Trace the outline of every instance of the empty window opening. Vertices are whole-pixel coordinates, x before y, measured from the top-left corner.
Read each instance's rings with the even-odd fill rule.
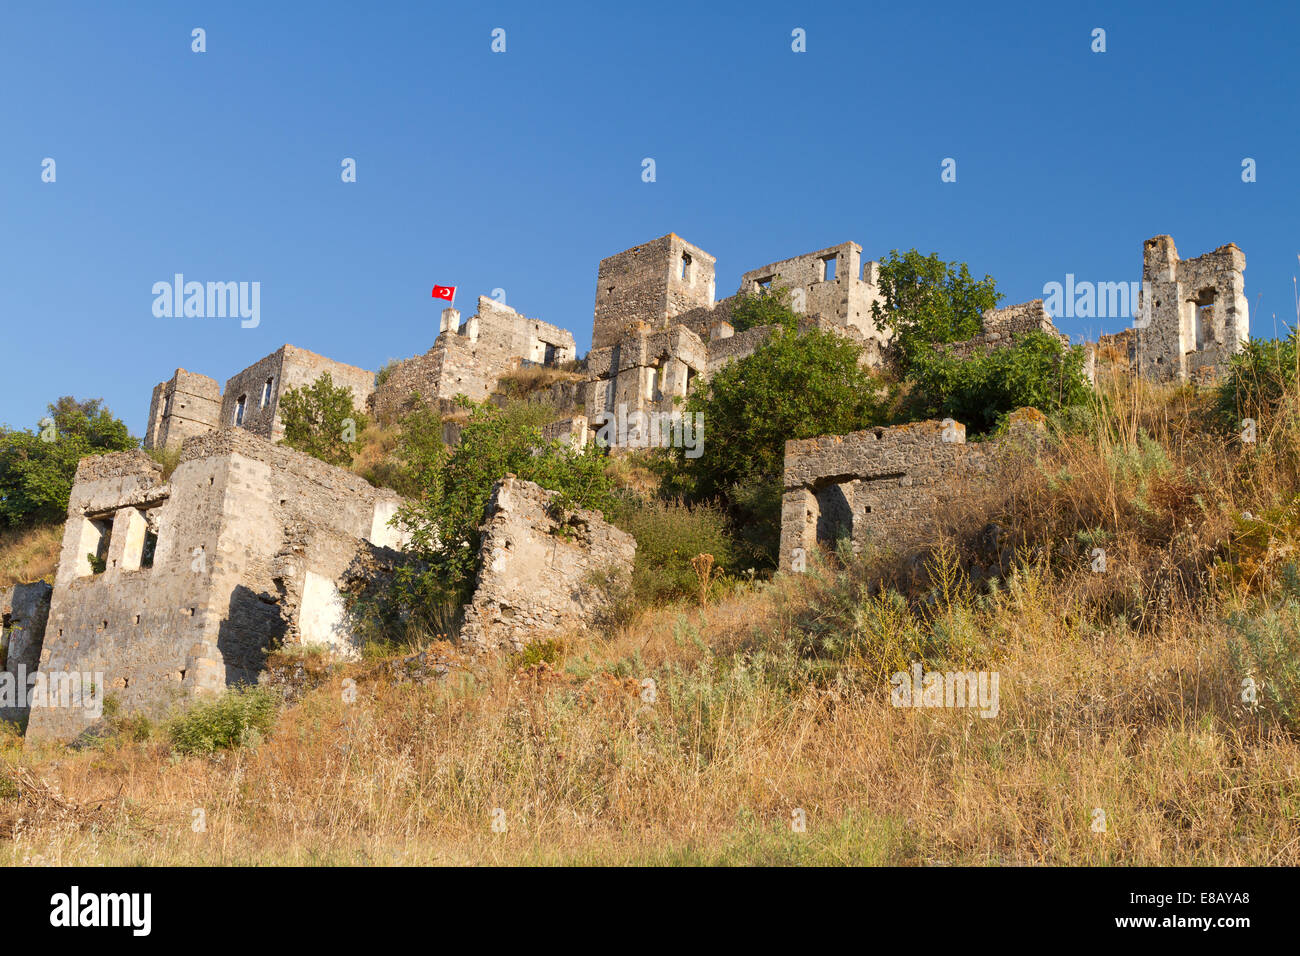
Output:
[[[247,395],[241,395],[238,399],[236,403],[233,424],[241,427],[244,421]]]
[[[260,407],[265,408],[269,403],[271,399],[273,386],[273,378],[269,378],[265,381],[262,393]]]
[[[145,532],[143,547],[140,560],[140,568],[152,568],[156,551],[158,538],[157,533],[151,529]]]
[[[112,516],[100,519],[87,519],[83,530],[82,543],[86,562],[83,572],[83,576],[87,574],[93,575],[103,573],[107,567],[107,559],[112,533]]]
[[[141,616],[138,614],[134,615],[133,623],[137,625],[140,623]]]
[[[822,260],[822,277],[823,281],[833,281],[836,277],[836,267],[837,259],[834,255]]]
[[[683,253],[679,261],[679,272],[678,277],[687,282],[691,282],[691,273],[692,257],[687,253]]]
[[[557,355],[558,351],[557,346],[547,343],[544,348],[543,364],[547,366],[553,366],[557,364]]]
[[[820,544],[835,550],[841,538],[851,537],[853,531],[852,482],[829,484],[814,491],[817,509],[816,520],[816,540]]]
[[[755,291],[765,290],[769,290],[773,281],[776,276],[767,276],[767,277],[754,280]]]
[[[1216,340],[1214,325],[1215,301],[1215,294],[1213,289],[1204,289],[1198,296],[1194,305],[1195,341],[1196,350],[1200,350],[1215,344]]]

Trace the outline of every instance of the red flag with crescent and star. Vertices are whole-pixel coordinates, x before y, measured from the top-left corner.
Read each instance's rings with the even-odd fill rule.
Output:
[[[449,302],[453,302],[456,289],[456,286],[444,286],[434,285],[432,292],[432,297],[435,298],[443,299]]]

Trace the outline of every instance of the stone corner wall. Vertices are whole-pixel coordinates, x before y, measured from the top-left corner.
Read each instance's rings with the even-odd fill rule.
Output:
[[[632,536],[612,526],[594,511],[579,510],[558,523],[547,509],[556,493],[508,474],[495,485],[481,530],[480,568],[473,597],[467,606],[459,640],[476,651],[499,647],[518,649],[531,642],[589,626],[607,599],[595,581],[604,574],[630,573],[635,557],[636,543]]]

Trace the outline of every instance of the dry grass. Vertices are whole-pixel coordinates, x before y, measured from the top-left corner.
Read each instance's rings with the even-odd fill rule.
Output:
[[[52,582],[57,568],[63,533],[63,524],[38,526],[31,528],[0,531],[0,587],[43,580]]]
[[[1063,435],[1033,468],[1011,467],[992,488],[944,511],[929,562],[872,552],[838,570],[834,561],[766,583],[740,584],[703,608],[695,600],[651,609],[611,633],[570,636],[544,656],[483,659],[431,684],[403,683],[372,663],[336,667],[282,713],[266,739],[217,756],[177,758],[159,734],[141,742],[124,733],[88,750],[0,741],[0,864],[439,863],[1300,864],[1300,739],[1259,708],[1242,703],[1227,616],[1271,590],[1291,529],[1272,523],[1243,544],[1239,512],[1261,514],[1296,496],[1300,480],[1278,432],[1261,455],[1198,429],[1194,394],[1142,388],[1099,410],[1097,429]],[[886,675],[918,647],[928,669],[992,669],[999,674],[999,713],[893,707]],[[993,590],[976,594],[957,571],[985,560],[974,542],[991,514],[1020,541],[1024,561]],[[1111,561],[1105,575],[1089,569],[1092,541],[1104,541]],[[796,808],[806,813],[806,833],[790,827]],[[903,595],[891,605],[885,584]]]

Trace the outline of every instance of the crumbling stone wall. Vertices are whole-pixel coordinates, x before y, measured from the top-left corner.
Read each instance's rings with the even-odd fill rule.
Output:
[[[126,710],[160,714],[173,700],[256,680],[267,649],[280,642],[325,643],[347,654],[351,642],[338,595],[338,583],[364,543],[401,549],[402,537],[387,524],[401,500],[354,475],[239,429],[224,429],[187,439],[174,473],[164,482],[158,465],[140,451],[88,457],[80,463],[72,493],[40,662],[42,672],[104,673],[105,685]],[[84,730],[91,718],[78,709],[33,707],[28,734],[65,740]],[[91,554],[103,555],[103,571],[96,570]]]
[[[740,289],[742,293],[755,293],[768,286],[786,286],[789,290],[793,306],[811,319],[824,319],[832,324],[852,326],[865,338],[884,343],[888,333],[877,327],[871,307],[884,299],[879,287],[879,263],[862,261],[862,246],[852,241],[807,254],[771,263],[743,274]]]
[[[1056,337],[1064,345],[1069,345],[1069,337],[1057,329],[1042,299],[1035,299],[1028,302],[1000,308],[987,310],[982,315],[981,332],[970,339],[945,345],[946,350],[961,357],[968,357],[976,353],[1013,344],[1015,338],[1030,332],[1040,331]]]
[[[635,557],[636,539],[606,522],[596,511],[581,510],[564,515],[555,514],[552,506],[557,494],[509,474],[495,485],[481,531],[480,568],[472,601],[467,605],[460,641],[473,649],[505,647],[517,650],[531,642],[588,626],[604,605],[606,594],[596,581],[604,576],[630,573]]]
[[[1213,381],[1225,372],[1233,354],[1240,351],[1249,336],[1249,308],[1244,292],[1245,255],[1232,243],[1190,260],[1180,260],[1172,237],[1163,234],[1147,240],[1144,245],[1143,287],[1139,295],[1139,316],[1136,322],[1138,372],[1157,381]]]
[[[672,412],[694,386],[698,376],[705,372],[708,362],[708,351],[705,343],[691,330],[679,324],[659,331],[643,323],[629,329],[615,346],[591,350],[587,359],[588,379],[584,404],[587,415],[594,425],[605,414],[618,414],[621,406],[627,415],[636,412]]]
[[[221,388],[214,379],[177,368],[171,379],[155,386],[152,395],[144,448],[149,449],[179,446],[185,438],[218,428],[221,417]]]
[[[576,345],[571,332],[522,314],[486,296],[479,297],[477,313],[461,324],[459,311],[450,308],[443,311],[439,335],[430,351],[395,365],[373,395],[372,410],[382,420],[396,417],[413,407],[415,395],[430,403],[463,395],[478,402],[487,399],[502,377],[525,363],[556,366],[576,358]]]
[[[27,717],[28,708],[17,706],[18,687],[26,685],[27,676],[37,671],[49,613],[52,586],[42,581],[0,588],[0,673],[7,674],[8,690],[14,694],[13,706],[4,706],[5,702],[0,702],[0,722],[19,722]]]
[[[982,481],[997,456],[1031,447],[1045,434],[1045,419],[1036,409],[1021,409],[1011,414],[1007,434],[1002,440],[967,445],[964,425],[949,419],[867,429],[840,436],[832,435],[786,442],[783,487],[780,568],[786,571],[803,571],[816,548],[832,548],[840,538],[847,536],[856,554],[869,544],[905,547],[940,507]]]

